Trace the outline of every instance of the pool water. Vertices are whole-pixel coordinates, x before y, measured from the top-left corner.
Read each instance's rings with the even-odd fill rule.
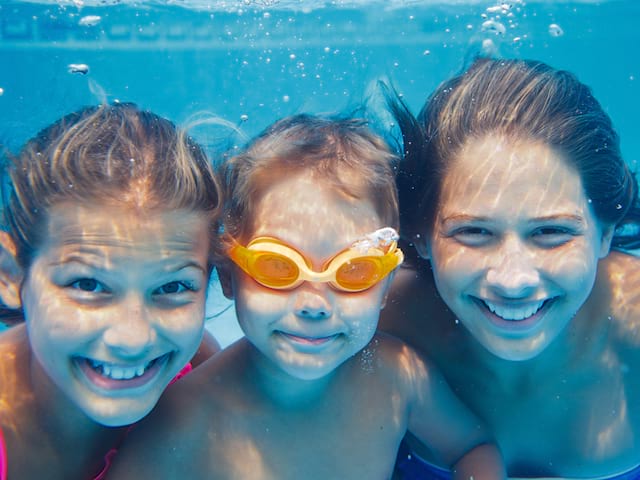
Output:
[[[575,73],[591,87],[620,132],[624,157],[634,168],[640,157],[640,138],[637,134],[637,115],[640,109],[640,56],[635,51],[640,39],[640,2],[633,0],[609,1],[402,1],[396,0],[323,2],[308,0],[181,0],[153,1],[81,0],[18,2],[4,0],[0,2],[0,143],[12,152],[48,123],[84,105],[106,101],[131,101],[182,124],[203,111],[238,125],[251,136],[279,117],[298,112],[336,113],[352,110],[368,95],[379,78],[389,79],[416,112],[437,84],[460,70],[469,58],[480,52],[520,58],[534,58]],[[225,346],[240,335],[231,307],[214,282],[209,300],[209,327]],[[213,147],[225,135],[217,129],[201,128],[193,133],[200,142]]]

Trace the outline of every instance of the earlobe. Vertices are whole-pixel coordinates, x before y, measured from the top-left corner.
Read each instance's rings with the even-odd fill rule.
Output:
[[[21,308],[21,304],[20,291],[23,278],[23,272],[17,261],[15,244],[9,234],[4,231],[0,231],[0,299],[5,306],[11,309],[17,309]]]
[[[218,267],[217,272],[222,291],[225,297],[230,300],[234,300],[233,285],[232,278],[230,269],[227,267]]]
[[[415,234],[413,240],[413,244],[421,258],[428,260],[430,259],[430,254],[429,250],[428,243],[426,236],[419,234]]]
[[[607,226],[603,227],[601,239],[601,243],[599,255],[599,258],[604,258],[609,254],[613,237],[615,232],[615,228],[612,224],[611,226]]]

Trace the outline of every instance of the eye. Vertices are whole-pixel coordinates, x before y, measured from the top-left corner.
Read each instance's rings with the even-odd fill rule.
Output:
[[[158,295],[166,295],[179,294],[188,291],[194,291],[195,289],[193,285],[189,282],[177,281],[173,281],[165,284],[153,291],[153,294]]]
[[[69,288],[91,293],[107,293],[108,291],[105,285],[93,278],[80,278],[68,284]]]
[[[568,243],[576,234],[576,232],[565,227],[559,226],[543,226],[534,230],[531,235],[535,243],[544,248],[554,248]]]
[[[489,229],[479,226],[464,226],[453,230],[448,236],[452,237],[456,240],[464,245],[471,246],[482,246],[492,241],[495,237],[494,233]]]

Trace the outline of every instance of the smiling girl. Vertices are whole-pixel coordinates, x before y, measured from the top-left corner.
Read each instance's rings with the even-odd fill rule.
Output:
[[[127,426],[141,419],[153,408],[167,385],[192,358],[202,340],[206,291],[212,267],[219,199],[219,186],[203,150],[168,121],[127,103],[86,108],[62,118],[30,140],[8,166],[8,193],[5,205],[6,231],[1,232],[2,268],[0,275],[0,295],[5,306],[23,311],[24,322],[0,335],[0,422],[6,459],[9,478],[87,479],[100,478],[110,457],[102,458],[119,442]]]
[[[510,478],[637,479],[640,475],[640,377],[635,373],[640,367],[640,259],[623,252],[637,245],[637,182],[620,154],[619,139],[608,116],[589,89],[571,74],[534,61],[478,59],[464,73],[442,84],[431,96],[416,121],[399,102],[394,107],[403,131],[407,153],[399,172],[402,233],[423,259],[398,274],[381,325],[432,357],[459,396],[490,426],[504,455]],[[426,461],[416,477],[407,473],[419,463],[416,454],[399,458],[405,478],[423,478],[437,460],[416,441],[411,445]]]

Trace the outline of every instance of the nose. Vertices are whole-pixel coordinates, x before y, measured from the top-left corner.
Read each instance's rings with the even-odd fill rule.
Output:
[[[308,319],[319,320],[326,319],[331,317],[333,308],[327,285],[314,286],[307,288],[304,286],[300,287],[296,293],[294,309],[296,315],[302,318]]]
[[[103,336],[104,343],[119,356],[126,357],[134,357],[143,355],[151,349],[156,339],[156,331],[152,324],[148,310],[142,300],[135,298],[125,299],[122,309],[112,312],[112,316],[109,320],[110,324]]]
[[[526,296],[532,292],[540,283],[540,275],[536,265],[532,254],[521,243],[518,239],[507,239],[503,249],[496,253],[496,260],[488,269],[486,275],[486,280],[490,288],[501,296],[519,298]]]

